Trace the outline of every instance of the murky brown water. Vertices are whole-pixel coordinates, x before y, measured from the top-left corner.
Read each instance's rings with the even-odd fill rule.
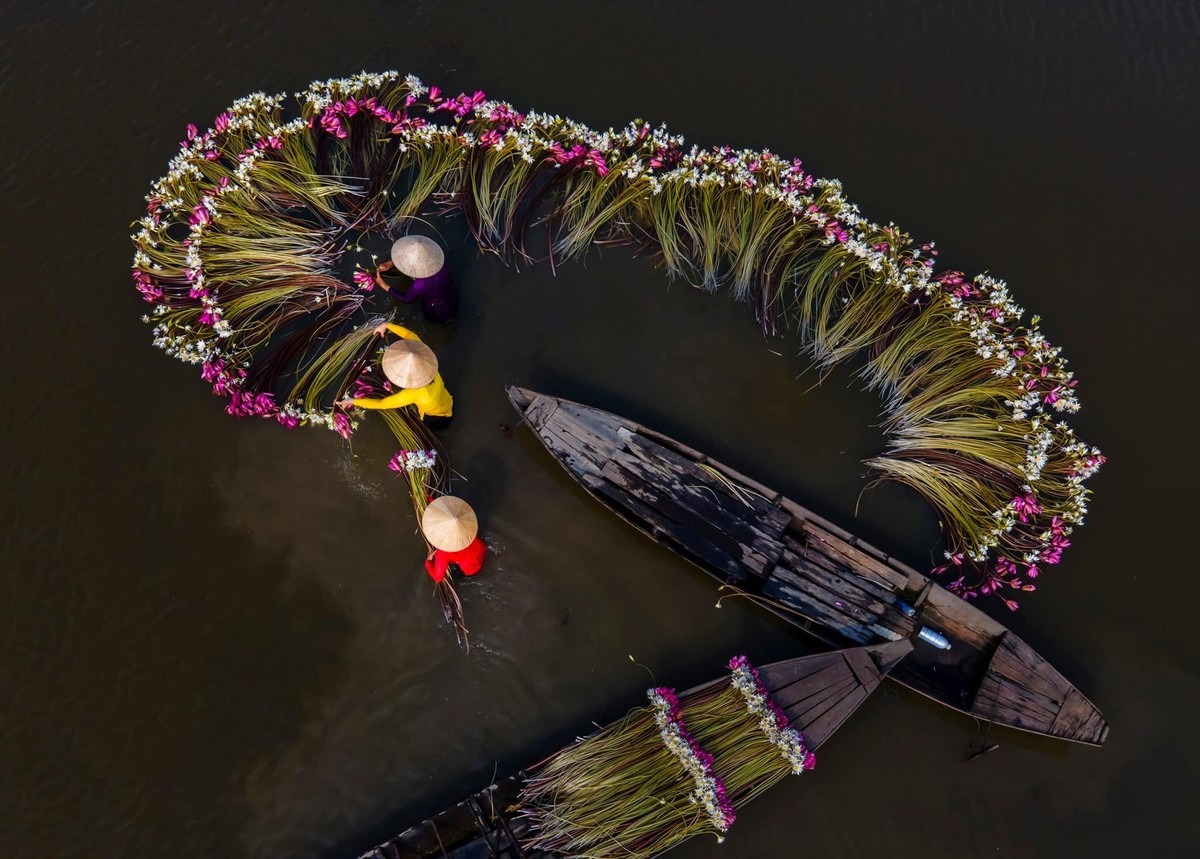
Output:
[[[675,857],[1140,855],[1197,844],[1200,760],[1192,730],[1200,695],[1190,511],[1195,393],[1191,378],[1195,211],[1200,175],[1195,149],[1200,20],[1192,3],[847,3],[752,10],[723,3],[614,3],[583,7],[453,3],[222,3],[7,4],[0,14],[0,104],[3,108],[0,228],[8,309],[3,318],[4,570],[0,668],[0,856],[349,856],[636,702],[648,679],[629,654],[676,686],[706,678],[737,651],[763,662],[814,647],[748,607],[714,608],[710,582],[604,512],[574,486],[525,430],[508,437],[503,382],[515,381],[613,409],[671,433],[784,490],[913,563],[923,563],[938,537],[924,502],[893,486],[863,494],[860,460],[879,450],[875,400],[843,373],[816,390],[789,340],[762,341],[746,309],[659,278],[623,251],[594,255],[586,265],[513,273],[461,244],[451,261],[465,289],[465,314],[452,331],[431,333],[460,408],[446,439],[499,558],[463,591],[475,647],[466,658],[440,620],[422,573],[404,496],[383,466],[391,446],[382,428],[360,434],[349,451],[331,434],[229,420],[194,372],[152,350],[127,273],[131,252],[125,231],[188,121],[205,121],[235,97],[365,68],[402,68],[451,89],[470,88],[601,126],[648,116],[699,142],[772,147],[842,180],[866,214],[938,240],[946,264],[1003,275],[1066,351],[1083,382],[1079,433],[1109,454],[1089,520],[1064,563],[1010,623],[1104,709],[1113,729],[1106,749],[1070,748],[994,729],[995,754],[964,764],[977,725],[900,693],[879,694],[824,750],[818,773],[783,785],[744,812],[725,846],[694,842]]]

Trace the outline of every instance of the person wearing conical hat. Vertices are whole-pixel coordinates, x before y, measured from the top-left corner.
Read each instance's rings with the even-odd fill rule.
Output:
[[[389,331],[402,339],[385,348],[382,360],[383,373],[391,383],[403,389],[383,398],[355,398],[340,400],[335,404],[345,409],[352,405],[368,409],[393,409],[415,404],[421,418],[431,427],[436,429],[449,425],[453,414],[453,398],[447,390],[438,370],[438,362],[434,353],[424,344],[416,333],[405,327],[391,323],[383,323],[375,328],[376,335],[382,336]]]
[[[444,254],[440,246],[432,240],[423,236],[412,235],[402,237],[394,242],[391,251],[391,260],[380,265],[375,274],[376,283],[398,301],[408,303],[420,300],[422,309],[428,320],[439,323],[446,323],[455,316],[458,305],[458,291],[444,263]],[[394,269],[413,280],[407,291],[388,283],[384,275]]]
[[[470,577],[480,571],[487,553],[486,544],[479,538],[477,517],[468,503],[454,496],[441,496],[430,502],[422,518],[421,527],[426,541],[435,548],[426,561],[426,570],[435,583],[442,581],[448,570],[459,571]]]

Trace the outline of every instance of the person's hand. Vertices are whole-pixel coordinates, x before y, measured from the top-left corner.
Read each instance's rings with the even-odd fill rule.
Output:
[[[346,399],[339,400],[335,402],[335,406],[344,410],[347,410],[353,406],[353,399],[349,398],[344,398]]]
[[[433,560],[436,554],[436,549],[430,548],[427,553],[427,560]]]
[[[377,336],[385,336],[388,332],[387,322],[382,323],[373,328],[373,333]]]

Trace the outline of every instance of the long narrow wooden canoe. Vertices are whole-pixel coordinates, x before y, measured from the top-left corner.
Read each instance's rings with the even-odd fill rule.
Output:
[[[637,529],[680,554],[723,583],[735,586],[774,612],[835,647],[914,638],[924,626],[942,635],[951,645],[944,651],[920,639],[912,657],[892,675],[897,681],[937,701],[977,719],[1066,740],[1101,746],[1109,728],[1100,711],[1049,663],[1003,625],[923,575],[780,494],[666,436],[608,412],[510,385],[507,396],[546,447],[590,494]]]
[[[791,725],[802,732],[807,748],[814,750],[824,743],[870,695],[886,675],[912,651],[908,640],[879,645],[822,653],[775,663],[758,668],[759,675],[772,698],[785,710]],[[524,849],[521,845],[529,833],[529,820],[521,814],[519,795],[527,773],[523,771],[494,784],[364,853],[359,859],[531,859],[557,859],[559,854]],[[681,698],[727,679],[727,675],[681,693]]]

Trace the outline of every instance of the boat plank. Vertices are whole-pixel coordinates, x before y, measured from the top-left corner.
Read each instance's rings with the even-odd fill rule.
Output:
[[[859,686],[853,673],[848,672],[836,682],[818,689],[806,697],[793,701],[785,707],[785,713],[791,713],[810,721],[843,696],[850,690]]]
[[[744,548],[747,564],[753,572],[762,575],[776,563],[782,551],[782,543],[760,530],[754,522],[737,517],[746,511],[731,510],[713,503],[707,496],[691,493],[672,480],[664,481],[655,470],[647,468],[639,459],[618,452],[601,470],[607,477],[673,518],[696,521],[713,529],[718,529]]]
[[[880,673],[877,665],[867,652],[862,650],[855,650],[845,654],[845,658],[855,676],[862,685],[868,688],[873,688],[880,680]]]
[[[771,505],[766,505],[767,516],[761,508],[745,504],[732,496],[715,478],[703,479],[674,467],[646,450],[647,441],[636,435],[625,435],[628,454],[651,469],[646,477],[678,495],[679,502],[691,506],[703,515],[714,517],[714,522],[747,543],[756,544],[765,556],[777,558],[782,549],[782,537],[785,524],[777,518],[783,513]],[[637,470],[630,464],[630,471]]]
[[[615,437],[607,437],[594,434],[581,424],[571,419],[560,410],[553,418],[545,424],[544,429],[550,430],[567,443],[581,450],[589,451],[595,458],[597,465],[601,465],[619,449]]]
[[[1002,674],[1034,691],[1062,703],[1072,686],[1051,667],[1022,640],[1010,633],[1005,633],[1001,638],[993,654],[992,668]]]
[[[870,594],[880,601],[892,604],[897,597],[896,590],[872,575],[864,573],[821,552],[810,542],[801,544],[789,535],[785,535],[784,542],[786,549],[806,563],[843,578],[862,590]]]
[[[540,430],[559,408],[559,399],[538,395],[523,413],[525,420],[533,427]]]
[[[829,572],[826,568],[814,564],[785,550],[781,564],[797,576],[804,578],[836,595],[841,600],[876,618],[874,622],[892,631],[896,637],[908,637],[916,630],[915,622],[897,609],[892,603],[894,597],[885,602],[879,599],[871,592],[860,587],[857,579]]]
[[[859,688],[851,673],[847,679],[838,684],[837,688],[824,690],[820,693],[795,703],[785,710],[790,716],[795,713],[795,718],[803,723],[810,724],[835,705],[850,692]]]
[[[666,538],[668,547],[697,563],[716,575],[722,574],[729,580],[740,581],[746,578],[746,572],[739,560],[731,556],[727,548],[713,543],[706,532],[690,529],[667,518],[620,487],[607,480],[602,480],[593,489],[609,504],[615,506],[619,514],[655,540],[661,542]]]
[[[538,433],[543,443],[573,475],[580,476],[584,475],[599,476],[600,465],[604,460],[575,437],[564,433],[556,423],[550,422],[539,428]]]
[[[891,641],[902,636],[889,630],[884,632],[885,627],[879,624],[879,616],[848,602],[839,599],[836,593],[826,588],[823,583],[806,578],[785,567],[777,566],[768,579],[766,583],[778,582],[805,596],[810,604],[828,614],[843,618],[845,624],[859,628],[868,641],[878,636]]]
[[[998,675],[989,672],[985,677],[975,697],[971,712],[988,719],[991,712],[1012,714],[1021,727],[1034,728],[1044,731],[1050,728],[1058,714],[1058,708],[1049,709],[1041,702],[1030,699]]]
[[[884,611],[886,604],[870,593],[847,582],[842,578],[822,567],[811,563],[804,558],[785,549],[780,563],[794,574],[819,584],[862,609],[877,615]]]
[[[1089,742],[1102,743],[1107,736],[1108,726],[1099,712],[1091,702],[1076,689],[1072,687],[1051,727],[1051,732],[1057,736],[1082,739]]]
[[[827,735],[838,729],[869,695],[869,690],[862,687],[857,687],[848,695],[810,724],[806,733],[813,735]]]
[[[711,528],[711,520],[678,503],[672,493],[659,491],[654,485],[638,479],[638,475],[629,473],[625,468],[625,462],[614,459],[606,464],[602,470],[603,477],[659,514],[659,521],[675,523],[678,527],[668,528],[668,532],[677,533],[682,529],[689,533],[706,535],[707,542],[712,546],[718,547],[728,560],[720,565],[720,570],[728,572],[730,562],[744,567],[743,574],[747,571],[761,575],[764,568],[770,561],[752,548],[725,532]]]
[[[805,521],[802,525],[802,530],[811,540],[815,540],[841,557],[847,565],[857,569],[865,569],[897,590],[904,590],[910,587],[909,575],[881,561],[810,521]]]
[[[791,524],[792,516],[750,487],[742,487],[749,493],[744,496],[734,496],[726,483],[709,469],[724,471],[715,465],[700,462],[687,458],[654,440],[636,432],[622,431],[618,433],[624,440],[628,450],[673,470],[681,477],[699,481],[730,502],[751,512],[764,521],[764,529],[778,537]],[[736,484],[741,482],[731,478],[731,482]]]
[[[839,613],[834,615],[833,610],[814,600],[801,589],[780,577],[781,569],[777,567],[762,585],[762,594],[816,622],[829,627],[831,631],[844,638],[860,644],[872,644],[873,636],[856,621]]]
[[[844,681],[854,681],[854,675],[843,657],[839,660],[826,666],[810,675],[790,684],[779,688],[772,693],[773,699],[782,707],[789,707],[821,691]]]
[[[834,663],[842,658],[838,652],[831,652],[773,664],[759,669],[759,676],[769,693],[773,693],[777,690],[797,682]]]

